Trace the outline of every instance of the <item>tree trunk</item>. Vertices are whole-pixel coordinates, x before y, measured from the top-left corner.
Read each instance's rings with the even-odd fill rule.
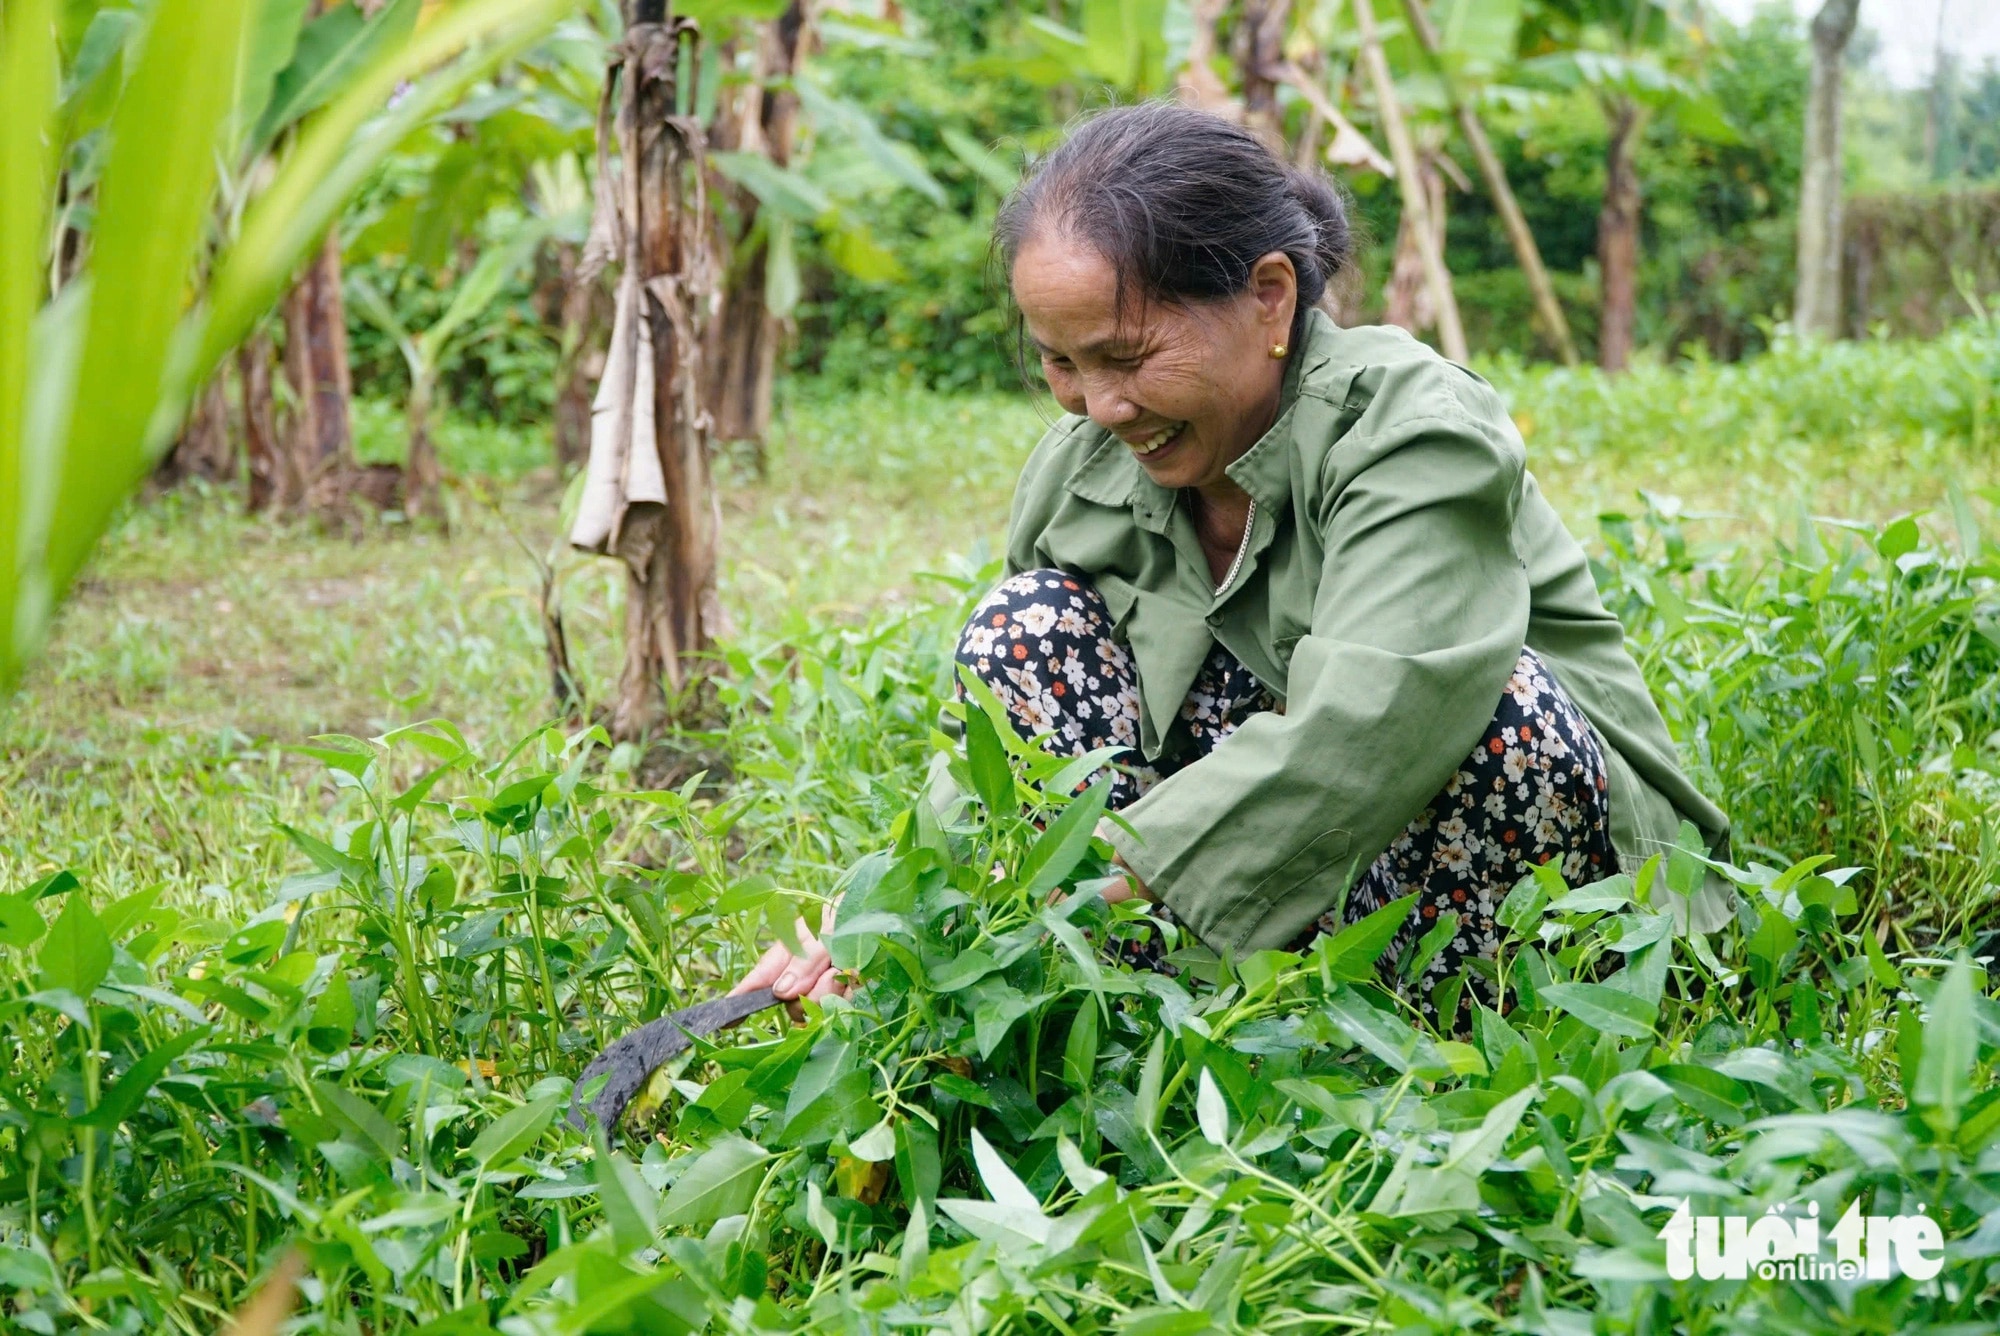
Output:
[[[1620,96],[1605,108],[1611,131],[1607,155],[1606,186],[1598,226],[1598,254],[1602,289],[1601,302],[1599,364],[1604,370],[1615,372],[1625,370],[1633,350],[1636,315],[1641,193],[1635,158],[1643,117],[1638,104]]]
[[[331,230],[318,253],[306,266],[284,301],[283,314],[286,330],[285,375],[292,394],[293,411],[281,448],[287,457],[286,482],[298,490],[281,489],[276,503],[282,508],[337,509],[345,504],[354,473],[350,413],[351,391],[338,238]]]
[[[432,409],[436,388],[430,373],[413,381],[407,405],[408,449],[403,481],[404,510],[412,517],[426,516],[442,521],[445,517],[442,501],[441,475],[432,432]]]
[[[623,241],[617,320],[595,409],[590,473],[571,542],[622,557],[627,573],[624,663],[607,727],[619,739],[640,739],[673,722],[706,719],[714,708],[708,680],[713,635],[723,620],[715,588],[721,515],[709,473],[702,324],[713,288],[700,127],[674,114],[683,45],[697,40],[693,24],[671,19],[662,0],[626,0],[626,31],[605,86],[620,99],[616,125],[621,163],[615,208]]]
[[[170,487],[195,476],[218,484],[234,478],[237,465],[236,437],[232,431],[225,387],[225,372],[220,367],[193,401],[181,433],[153,475],[159,484]]]
[[[1577,366],[1579,359],[1569,327],[1546,271],[1536,242],[1474,106],[1461,97],[1455,85],[1445,76],[1444,89],[1517,257],[1517,261],[1529,285],[1538,317],[1565,365]],[[1413,30],[1428,54],[1435,60],[1441,51],[1438,36],[1422,0],[1403,0]]]
[[[1446,358],[1463,363],[1470,354],[1442,254],[1441,233],[1433,231],[1416,148],[1402,112],[1383,50],[1370,0],[1354,0],[1354,11],[1361,34],[1363,58],[1377,97],[1380,123],[1395,162],[1404,212],[1436,311],[1440,340]]]
[[[269,334],[261,329],[237,349],[243,437],[248,467],[248,508],[255,513],[279,508],[278,497],[285,491],[284,474],[286,464],[275,425],[275,409],[271,372],[273,350]]]
[[[1177,94],[1181,100],[1191,106],[1233,119],[1240,114],[1240,107],[1212,65],[1217,52],[1217,23],[1231,0],[1190,0],[1190,39],[1185,62],[1177,77]]]
[[[556,245],[555,290],[545,303],[544,318],[557,326],[560,341],[557,368],[557,390],[553,413],[554,451],[559,472],[565,474],[585,464],[589,451],[591,403],[595,381],[603,374],[604,359],[597,335],[604,323],[603,290],[595,275],[583,276],[579,246],[565,243]]]
[[[717,439],[756,441],[761,469],[762,443],[769,426],[782,322],[768,310],[766,282],[767,248],[761,241],[752,248],[728,254],[753,233],[760,206],[755,196],[739,188],[722,186],[718,180],[710,188],[726,190],[739,219],[735,239],[721,239],[730,277],[719,313],[709,332],[706,356],[710,379],[705,391]],[[805,0],[793,0],[783,14],[762,30],[755,79],[749,82],[729,114],[717,117],[716,147],[764,153],[775,165],[790,165],[798,115],[798,97],[789,86],[807,39]]]
[[[1246,0],[1234,36],[1235,57],[1242,81],[1244,124],[1274,148],[1284,149],[1282,119],[1277,100],[1278,73],[1284,62],[1283,40],[1291,10],[1291,0]]]
[[[1391,275],[1385,287],[1384,322],[1418,334],[1437,325],[1438,308],[1431,292],[1423,261],[1425,240],[1416,234],[1414,216],[1406,209],[1400,221]],[[1429,229],[1428,245],[1442,250],[1445,228],[1445,182],[1432,152],[1421,152],[1417,166],[1427,208],[1421,225]]]
[[[1841,280],[1843,163],[1842,146],[1842,94],[1843,56],[1856,25],[1859,0],[1825,0],[1811,26],[1813,62],[1804,138],[1797,246],[1797,279],[1793,315],[1794,328],[1802,337],[1832,339],[1841,333]]]

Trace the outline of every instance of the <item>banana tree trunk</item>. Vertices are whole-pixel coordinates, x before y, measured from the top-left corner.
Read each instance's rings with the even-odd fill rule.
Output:
[[[272,348],[269,334],[261,329],[236,350],[244,447],[248,468],[248,507],[253,513],[275,509],[285,466],[277,431],[272,378]]]
[[[570,541],[579,548],[619,556],[626,568],[625,650],[620,682],[606,725],[614,737],[633,740],[712,713],[712,643],[722,619],[715,589],[721,514],[709,473],[707,413],[702,402],[702,322],[713,288],[699,126],[674,114],[682,49],[697,39],[693,23],[672,18],[661,0],[627,1],[625,37],[613,55],[599,120],[602,141],[611,97],[617,96],[616,134],[622,167],[614,187],[608,184],[607,147],[600,142],[600,216],[593,224],[594,246],[615,238],[621,265],[611,346],[593,409],[591,456],[585,491]]]
[[[720,311],[708,334],[707,363],[710,373],[707,396],[717,439],[757,442],[760,472],[771,413],[778,347],[783,333],[782,322],[768,310],[766,280],[768,247],[761,240],[728,256],[728,276]],[[716,126],[717,147],[764,153],[775,165],[790,165],[798,118],[798,95],[789,88],[809,36],[805,0],[792,0],[785,12],[761,31],[755,78],[746,84],[735,107]],[[715,181],[710,188],[727,190],[737,216],[737,243],[754,235],[760,206],[754,194]],[[720,250],[727,254],[732,239],[718,238]]]
[[[294,408],[280,447],[287,459],[274,503],[279,508],[337,509],[344,505],[354,469],[350,417],[351,391],[339,245],[336,234],[330,231],[316,256],[306,266],[283,303],[286,338],[284,368]]]
[[[1813,61],[1805,128],[1797,246],[1797,274],[1793,318],[1795,328],[1804,337],[1833,339],[1841,333],[1842,189],[1842,59],[1856,25],[1859,0],[1825,0],[1811,26]]]
[[[585,465],[589,451],[592,391],[605,366],[600,341],[606,301],[594,274],[588,281],[582,277],[580,248],[568,242],[554,246],[556,257],[553,276],[555,288],[545,306],[560,330],[556,398],[552,415],[555,457],[560,473]]]
[[[442,501],[441,474],[433,434],[434,407],[436,380],[434,371],[428,369],[414,377],[406,408],[409,443],[403,481],[404,506],[411,517],[425,516],[442,521],[445,517]]]
[[[1190,34],[1186,58],[1176,80],[1176,91],[1181,100],[1189,105],[1221,115],[1233,117],[1241,111],[1223,79],[1216,72],[1213,65],[1217,52],[1217,24],[1231,0],[1190,0],[1189,11]]]
[[[1537,315],[1565,365],[1576,366],[1579,360],[1574,341],[1533,236],[1506,175],[1505,170],[1486,133],[1476,108],[1462,97],[1447,75],[1444,79],[1445,92],[1504,227],[1531,292]],[[1422,0],[1404,0],[1404,7],[1416,36],[1432,59],[1439,57],[1440,41]]]
[[[1390,279],[1385,287],[1384,321],[1418,334],[1437,325],[1439,313],[1423,260],[1426,245],[1441,252],[1445,233],[1445,181],[1432,152],[1421,152],[1416,168],[1426,205],[1421,217],[1406,209],[1401,217]],[[1416,230],[1419,226],[1428,229],[1428,237],[1420,237]]]
[[[1291,9],[1291,0],[1246,0],[1234,36],[1236,62],[1240,71],[1245,125],[1277,149],[1284,146],[1282,118],[1277,99],[1278,80],[1272,74],[1284,63],[1283,40]]]
[[[1626,369],[1634,346],[1641,215],[1641,189],[1635,159],[1643,118],[1641,108],[1630,99],[1619,97],[1606,106],[1611,132],[1607,155],[1606,186],[1599,219],[1598,252],[1602,288],[1600,328],[1599,365],[1612,373]]]
[[[222,369],[218,371],[193,401],[181,433],[154,473],[155,480],[162,485],[170,486],[197,476],[209,482],[224,482],[234,477],[237,466],[236,438],[232,429]]]
[[[1376,95],[1381,126],[1395,163],[1405,220],[1418,253],[1429,294],[1435,306],[1439,339],[1445,356],[1460,363],[1468,359],[1469,351],[1443,256],[1440,231],[1433,228],[1415,144],[1405,120],[1384,53],[1370,0],[1354,0],[1354,9],[1362,40],[1362,54]]]

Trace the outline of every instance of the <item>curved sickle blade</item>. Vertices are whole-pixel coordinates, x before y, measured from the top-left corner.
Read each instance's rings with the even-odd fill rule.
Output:
[[[609,1134],[626,1106],[661,1064],[688,1048],[694,1040],[722,1030],[776,1004],[778,1000],[768,988],[746,994],[720,998],[668,1014],[642,1026],[607,1046],[584,1070],[573,1087],[568,1122],[580,1132],[587,1126],[579,1100],[582,1090],[601,1073],[609,1077],[588,1110]]]

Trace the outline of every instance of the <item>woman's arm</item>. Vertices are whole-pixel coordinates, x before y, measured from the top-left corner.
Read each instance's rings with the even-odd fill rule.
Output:
[[[1111,842],[1142,884],[1211,947],[1241,952],[1283,945],[1311,925],[1436,794],[1483,733],[1526,636],[1530,586],[1510,536],[1524,465],[1522,446],[1496,405],[1490,414],[1463,407],[1447,377],[1464,377],[1454,367],[1433,363],[1394,368],[1368,410],[1327,457],[1329,507],[1317,525],[1325,553],[1311,627],[1292,652],[1286,713],[1256,714],[1207,756],[1165,780],[1122,814],[1138,835],[1117,831]]]

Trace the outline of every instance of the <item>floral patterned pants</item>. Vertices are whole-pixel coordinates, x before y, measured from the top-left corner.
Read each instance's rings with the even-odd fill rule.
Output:
[[[1457,915],[1452,937],[1426,964],[1412,991],[1428,1008],[1434,987],[1460,973],[1469,957],[1492,957],[1500,940],[1494,914],[1508,892],[1533,866],[1555,861],[1571,886],[1597,881],[1617,868],[1608,830],[1606,764],[1593,730],[1538,656],[1524,648],[1482,739],[1443,788],[1351,887],[1339,917],[1331,911],[1293,947],[1297,948],[1414,891],[1418,906],[1384,960],[1393,961],[1445,913]],[[1109,609],[1087,579],[1055,570],[1026,571],[1002,582],[976,609],[960,639],[957,655],[1004,703],[1020,733],[1065,756],[1109,745],[1138,748],[1139,691],[1130,650],[1112,638]],[[1127,806],[1165,776],[1195,764],[1254,712],[1276,708],[1276,698],[1219,643],[1206,659],[1178,713],[1192,745],[1151,764],[1122,764],[1113,782],[1111,808]],[[1163,954],[1156,940],[1124,948],[1132,963],[1160,969]],[[1492,1000],[1485,980],[1469,973],[1474,990]],[[1173,922],[1163,905],[1154,916]]]

